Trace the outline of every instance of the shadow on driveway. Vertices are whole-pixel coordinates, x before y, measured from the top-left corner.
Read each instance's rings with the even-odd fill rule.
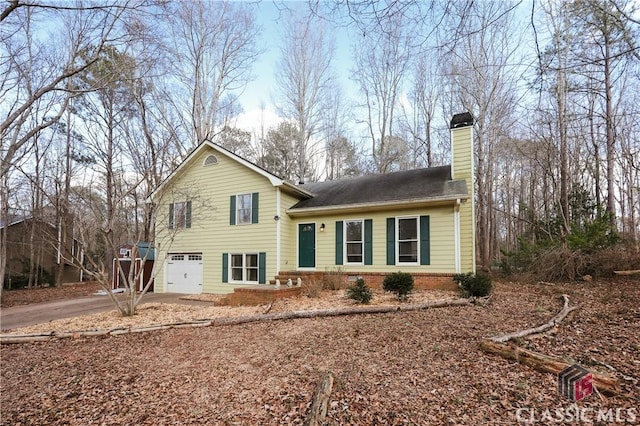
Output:
[[[2,331],[44,323],[59,319],[75,317],[113,310],[116,310],[108,295],[93,295],[93,296],[34,304],[15,306],[0,309],[0,325]],[[185,294],[167,293],[148,293],[143,298],[141,304],[150,303],[171,303],[189,305],[212,306],[212,302],[192,301],[178,299]]]

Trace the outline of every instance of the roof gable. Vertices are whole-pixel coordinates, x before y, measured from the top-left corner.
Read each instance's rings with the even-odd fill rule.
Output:
[[[292,207],[289,211],[293,213],[303,210],[321,210],[347,207],[357,205],[392,204],[396,203],[419,202],[462,199],[468,198],[468,192],[465,180],[451,180],[451,166],[443,166],[382,174],[370,175],[346,179],[306,184],[301,186],[314,194],[313,198],[302,200]]]
[[[193,164],[196,157],[206,149],[209,148],[255,172],[267,179],[275,187],[280,187],[289,192],[301,198],[307,198],[313,196],[307,190],[297,186],[277,176],[263,168],[245,159],[215,143],[208,141],[204,141],[191,151],[191,152],[169,176],[148,196],[147,200],[150,201],[157,197],[167,185],[170,185],[171,181],[182,171]]]

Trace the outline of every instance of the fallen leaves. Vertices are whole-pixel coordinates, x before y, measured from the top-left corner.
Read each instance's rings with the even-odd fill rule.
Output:
[[[552,409],[571,405],[557,395],[555,377],[481,352],[477,345],[481,338],[546,323],[561,307],[557,295],[567,293],[580,307],[552,334],[529,341],[532,350],[575,359],[591,356],[631,377],[640,377],[640,287],[636,281],[620,281],[550,286],[498,283],[492,303],[487,306],[450,307],[431,310],[346,317],[314,318],[223,327],[172,330],[114,337],[56,341],[43,344],[1,346],[2,368],[0,381],[2,424],[159,424],[227,424],[231,425],[280,424],[301,424],[308,413],[315,388],[326,370],[334,373],[335,381],[328,406],[327,423],[338,425],[389,424],[515,424],[517,408]],[[640,402],[636,383],[625,381],[622,395],[604,400],[593,396],[580,403],[582,407],[637,408]],[[274,304],[277,313],[287,306]]]

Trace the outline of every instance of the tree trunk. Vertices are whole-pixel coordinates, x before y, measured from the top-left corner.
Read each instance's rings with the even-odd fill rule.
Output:
[[[552,373],[557,375],[563,370],[573,364],[558,358],[549,356],[515,346],[516,345],[497,342],[487,339],[483,339],[480,343],[481,349],[489,353],[497,354],[504,358],[510,359],[526,365],[530,366],[539,371]],[[612,396],[617,395],[620,391],[620,387],[617,379],[611,377],[600,373],[592,372],[594,384],[596,389],[604,394]]]

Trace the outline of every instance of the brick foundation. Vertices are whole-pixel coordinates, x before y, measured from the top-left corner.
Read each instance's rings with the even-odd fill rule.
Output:
[[[276,299],[292,297],[299,295],[301,292],[301,287],[290,287],[282,286],[279,288],[275,288],[275,286],[263,286],[257,287],[235,288],[233,293],[230,293],[217,303],[218,305],[235,306],[239,306],[243,305],[252,306],[270,303]]]
[[[343,287],[350,285],[358,277],[362,277],[368,286],[372,288],[381,289],[384,278],[390,273],[383,273],[369,272],[365,273],[359,272],[340,273],[334,272],[327,272],[287,271],[279,272],[278,278],[283,286],[290,278],[295,285],[298,277],[302,278],[303,282],[309,280],[334,281],[341,282]],[[449,273],[412,273],[414,280],[414,288],[422,290],[436,289],[443,290],[458,290],[457,283],[453,281],[453,274]]]

